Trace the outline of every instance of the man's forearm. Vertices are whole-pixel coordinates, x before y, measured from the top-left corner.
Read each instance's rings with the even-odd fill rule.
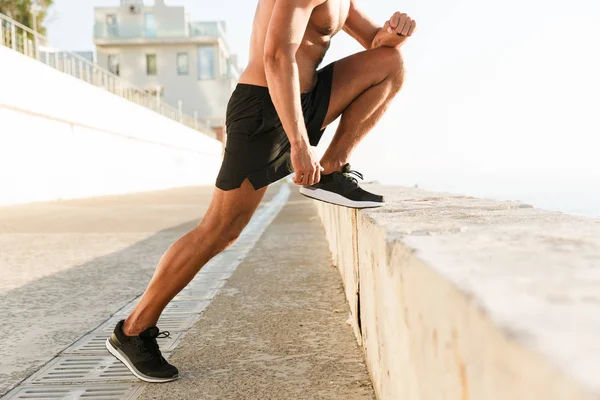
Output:
[[[295,60],[291,57],[279,56],[265,57],[265,71],[270,94],[274,105],[290,143],[294,146],[300,144],[308,144],[309,140],[304,122],[300,98],[301,97],[300,88],[298,67]]]

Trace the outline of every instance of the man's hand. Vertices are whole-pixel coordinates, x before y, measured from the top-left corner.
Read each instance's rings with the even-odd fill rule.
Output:
[[[412,20],[408,15],[404,13],[396,12],[384,25],[382,29],[378,32],[373,41],[373,47],[401,47],[407,39],[413,34],[416,28],[416,21]]]
[[[295,174],[293,181],[295,184],[305,186],[312,186],[320,181],[321,173],[324,170],[320,164],[318,159],[314,154],[311,148],[308,144],[302,143],[297,145],[293,145],[291,148],[291,159]]]

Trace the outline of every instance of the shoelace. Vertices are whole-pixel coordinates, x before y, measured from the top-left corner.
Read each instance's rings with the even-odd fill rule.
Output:
[[[352,187],[358,187],[358,178],[362,180],[364,179],[362,174],[360,172],[353,170],[351,170],[347,172],[343,172],[339,174],[334,174],[334,178],[340,179],[344,182],[348,184],[351,184]]]
[[[170,331],[163,331],[158,333],[158,335],[154,337],[146,337],[142,339],[144,346],[140,346],[141,351],[144,353],[148,353],[157,358],[163,363],[166,362],[162,356],[158,344],[156,340],[158,338],[170,338]]]
[[[358,178],[362,180],[364,180],[364,179],[363,175],[359,172],[354,170],[351,170],[348,172],[344,174],[351,179],[356,183],[358,183],[358,180],[354,177],[355,176]],[[354,176],[350,176],[353,175],[355,175]]]
[[[168,331],[161,331],[157,336],[157,338],[169,338],[170,336],[170,332]]]

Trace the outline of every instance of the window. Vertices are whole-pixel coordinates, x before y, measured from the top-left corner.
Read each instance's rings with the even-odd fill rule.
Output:
[[[144,27],[145,37],[156,37],[157,33],[157,26],[155,14],[151,13],[146,13],[144,16]]]
[[[157,59],[156,54],[148,54],[146,55],[147,75],[157,75]]]
[[[178,53],[176,63],[177,61],[177,74],[180,75],[188,75],[189,73],[189,62],[188,53]]]
[[[118,76],[120,73],[120,67],[118,57],[117,55],[108,55],[107,65],[110,72]]]
[[[106,15],[107,34],[110,37],[118,36],[118,23],[117,16],[112,14]]]
[[[215,79],[215,46],[198,46],[198,79],[201,80]]]

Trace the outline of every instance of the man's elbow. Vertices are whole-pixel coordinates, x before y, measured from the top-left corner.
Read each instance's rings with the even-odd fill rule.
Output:
[[[275,70],[286,66],[287,65],[295,63],[295,56],[288,51],[282,49],[274,48],[265,48],[264,53],[263,60],[266,70]]]

